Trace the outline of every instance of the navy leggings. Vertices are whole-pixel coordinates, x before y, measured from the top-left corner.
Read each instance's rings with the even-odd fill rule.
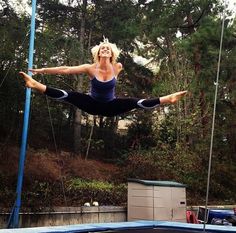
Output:
[[[92,115],[100,115],[110,117],[122,114],[131,111],[131,110],[140,108],[147,109],[151,109],[156,107],[160,105],[160,101],[159,98],[150,99],[146,100],[147,99],[129,98],[116,98],[111,101],[107,102],[100,102],[96,100],[89,95],[73,91],[67,91],[50,87],[47,87],[44,94],[52,98],[66,102],[72,104],[82,110]]]

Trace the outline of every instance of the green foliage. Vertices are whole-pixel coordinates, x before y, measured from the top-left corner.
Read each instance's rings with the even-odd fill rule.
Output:
[[[32,211],[39,211],[45,207],[53,207],[53,199],[55,199],[55,192],[57,189],[55,184],[53,185],[49,182],[44,182],[36,180],[34,181],[31,189],[24,192],[23,191],[22,199],[23,205],[25,208],[29,208]]]
[[[0,170],[0,200],[8,200],[13,202],[13,198],[15,197],[15,190],[10,186],[9,185],[9,177],[6,176],[6,174],[3,174]],[[4,206],[6,208],[8,207],[8,203],[6,201],[2,201],[1,205],[3,210],[4,210]]]
[[[132,0],[128,0],[124,1],[98,1],[95,5],[96,15],[95,19],[98,26],[98,32],[100,35],[104,35],[110,39],[111,41],[115,42],[119,45],[126,50],[130,50],[132,48],[130,44],[139,32],[139,24],[141,15],[139,13],[138,3],[137,5]]]
[[[27,18],[17,15],[13,7],[9,4],[7,0],[2,3],[2,7],[0,11],[0,31],[1,35],[0,40],[1,45],[0,50],[0,71],[1,69],[0,78],[0,132],[1,130],[0,138],[3,140],[7,139],[16,140],[20,133],[16,130],[13,134],[14,129],[19,129],[21,113],[23,102],[22,96],[24,89],[20,88],[21,84],[17,78],[17,73],[21,68],[26,66],[25,59],[26,61],[26,57],[23,51],[28,49],[25,41],[27,38],[26,34],[28,30],[27,26],[26,26],[29,22]]]
[[[80,190],[87,189],[92,189],[100,191],[108,191],[112,189],[113,187],[113,185],[107,182],[95,181],[91,181],[87,182],[83,180],[77,178],[77,179],[72,180],[70,184],[69,185],[69,189],[75,188],[76,189],[82,189]]]
[[[199,151],[199,153],[191,153],[189,147],[183,144],[176,144],[174,149],[164,143],[159,143],[157,147],[152,148],[152,150],[135,152],[131,152],[122,171],[124,177],[152,180],[173,180],[187,185],[187,189],[188,193],[187,197],[189,205],[198,203],[199,204],[203,203],[206,192],[207,166],[207,161],[202,161],[202,155],[208,156],[207,152]],[[217,164],[213,164],[213,172],[211,178],[210,202],[215,204],[215,199],[229,202],[236,199],[234,189],[229,189],[235,181],[235,166],[231,166],[230,172],[226,172],[226,167],[222,167],[221,165],[216,163]],[[200,198],[197,201],[196,198]]]
[[[127,134],[127,143],[128,147],[132,150],[138,150],[147,149],[157,144],[155,142],[155,138],[153,134],[153,123],[152,119],[148,113],[146,112],[142,112],[138,114],[137,114],[135,119],[134,119],[132,124],[129,127]]]
[[[92,181],[88,181],[82,180],[78,178],[74,178],[67,183],[67,191],[71,198],[72,203],[76,201],[76,202],[78,206],[78,200],[81,206],[82,205],[86,202],[90,202],[91,203],[94,201],[98,201],[99,205],[114,205],[121,204],[126,202],[127,194],[126,196],[127,190],[127,188],[125,184],[119,184],[117,185],[106,182],[98,181],[94,180]]]

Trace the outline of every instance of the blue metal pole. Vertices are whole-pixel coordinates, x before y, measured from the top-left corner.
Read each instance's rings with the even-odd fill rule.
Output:
[[[17,187],[16,192],[16,199],[8,224],[8,228],[18,228],[19,226],[19,213],[21,205],[21,198],[22,188],[24,169],[24,164],[26,155],[27,139],[28,131],[28,127],[30,108],[31,94],[31,90],[30,88],[26,88],[26,98],[25,103],[24,118],[22,136],[22,137],[19,162]],[[34,43],[35,33],[35,20],[36,4],[36,0],[32,0],[32,7],[31,24],[30,43],[29,48],[29,52],[28,61],[29,59],[28,68],[32,68],[33,64]],[[27,73],[31,76],[33,74],[30,72]]]

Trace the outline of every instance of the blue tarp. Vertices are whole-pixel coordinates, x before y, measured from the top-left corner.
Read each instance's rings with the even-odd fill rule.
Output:
[[[208,221],[210,224],[213,218],[226,219],[226,218],[231,216],[234,215],[234,211],[232,210],[211,210],[210,208],[208,217]]]

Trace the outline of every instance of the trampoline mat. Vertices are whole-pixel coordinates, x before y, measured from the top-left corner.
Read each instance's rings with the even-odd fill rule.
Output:
[[[102,233],[133,233],[196,233],[203,232],[203,230],[196,230],[180,229],[172,229],[174,228],[167,229],[159,228],[155,228],[153,229],[134,229],[118,231],[102,231]],[[207,231],[205,231],[205,233],[209,232]],[[98,232],[101,233],[101,231]],[[98,233],[97,231],[96,233]]]

